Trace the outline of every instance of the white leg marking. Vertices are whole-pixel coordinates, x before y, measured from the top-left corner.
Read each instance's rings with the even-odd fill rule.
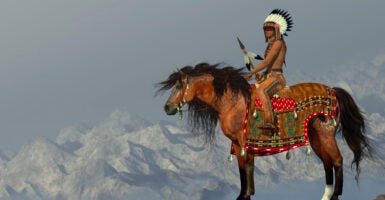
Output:
[[[321,200],[330,200],[331,197],[333,193],[333,185],[326,185],[325,190],[325,191]]]

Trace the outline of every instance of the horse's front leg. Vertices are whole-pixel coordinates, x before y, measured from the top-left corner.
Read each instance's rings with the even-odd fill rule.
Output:
[[[250,196],[254,194],[255,193],[254,182],[254,156],[246,153],[246,155],[241,156],[241,148],[238,144],[233,144],[234,145],[233,147],[235,151],[237,158],[240,176],[241,188],[241,190],[237,200],[250,200]]]

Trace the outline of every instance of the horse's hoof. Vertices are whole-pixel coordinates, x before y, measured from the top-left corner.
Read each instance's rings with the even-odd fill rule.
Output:
[[[332,196],[330,200],[339,200],[338,197],[339,196]]]
[[[241,195],[235,200],[251,200],[250,196],[245,197]]]

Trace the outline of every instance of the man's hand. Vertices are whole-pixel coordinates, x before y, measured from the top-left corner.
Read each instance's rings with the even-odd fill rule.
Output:
[[[260,73],[256,73],[256,77],[255,78],[257,82],[261,81],[263,77],[264,76]]]
[[[245,75],[245,79],[249,81],[251,80],[252,74],[253,73],[248,73]]]

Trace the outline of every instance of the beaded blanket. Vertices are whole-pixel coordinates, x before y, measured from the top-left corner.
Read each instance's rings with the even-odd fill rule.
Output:
[[[256,85],[252,84],[252,100],[246,113],[244,124],[244,130],[245,148],[252,152],[257,156],[262,156],[275,154],[295,148],[309,145],[308,130],[308,124],[310,119],[314,116],[319,115],[323,115],[334,119],[336,115],[336,97],[333,89],[322,84],[316,83],[301,83],[284,89],[278,92],[271,100],[271,104],[274,112],[274,116],[276,123],[276,128],[272,130],[270,129],[259,129],[263,123],[264,113],[262,109],[262,105],[258,97],[256,97],[255,90]]]

